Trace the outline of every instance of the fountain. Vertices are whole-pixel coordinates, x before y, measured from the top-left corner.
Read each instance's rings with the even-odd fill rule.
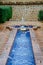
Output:
[[[23,16],[21,21],[24,22],[24,19]]]
[[[28,15],[26,6],[24,6],[24,9],[22,19],[21,21],[24,22],[25,21],[24,16],[26,16],[27,13]]]

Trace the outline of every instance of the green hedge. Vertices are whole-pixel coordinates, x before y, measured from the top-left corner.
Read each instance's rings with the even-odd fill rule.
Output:
[[[40,10],[38,15],[38,19],[39,21],[43,21],[43,10]]]
[[[12,7],[8,6],[0,6],[0,23],[5,23],[3,22],[10,20],[8,19],[12,18]]]

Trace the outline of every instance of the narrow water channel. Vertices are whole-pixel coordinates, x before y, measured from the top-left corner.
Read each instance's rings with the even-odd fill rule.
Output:
[[[9,57],[6,63],[6,65],[36,65],[35,62],[33,50],[31,41],[30,32],[28,31],[22,32],[24,31],[18,30],[15,38],[11,49],[9,55]]]

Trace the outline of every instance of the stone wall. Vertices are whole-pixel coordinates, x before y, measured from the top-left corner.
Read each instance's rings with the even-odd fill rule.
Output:
[[[38,16],[39,10],[43,10],[43,4],[41,5],[10,5],[8,6],[12,6],[13,11],[13,15],[11,20],[18,20],[18,21],[22,20],[23,17],[25,19],[23,20],[30,21],[37,21],[38,20]],[[40,1],[38,2],[42,1],[43,3],[43,0],[0,0],[0,1],[4,2],[2,1],[7,2],[37,2]]]
[[[0,1],[4,2],[2,1],[9,2],[34,2],[39,1],[43,1],[43,0],[0,0]]]
[[[10,20],[19,20],[17,21],[22,20],[22,16],[24,19],[24,20],[29,21],[37,21],[38,19],[38,14],[39,10],[43,10],[43,5],[12,5],[13,13],[12,19]]]

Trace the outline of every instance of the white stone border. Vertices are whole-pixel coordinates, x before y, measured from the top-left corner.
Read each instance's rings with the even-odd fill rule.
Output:
[[[30,29],[30,32],[32,44],[34,54],[36,65],[43,65],[43,57],[38,43],[37,39],[35,35],[35,33],[33,29]]]

